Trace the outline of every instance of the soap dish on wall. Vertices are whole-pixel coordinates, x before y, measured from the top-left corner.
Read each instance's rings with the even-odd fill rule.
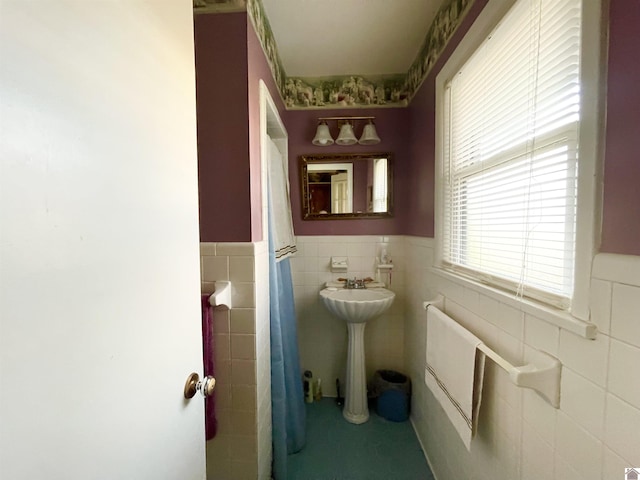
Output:
[[[331,257],[331,263],[330,268],[332,272],[337,273],[342,273],[347,272],[348,268],[348,261],[346,257]]]

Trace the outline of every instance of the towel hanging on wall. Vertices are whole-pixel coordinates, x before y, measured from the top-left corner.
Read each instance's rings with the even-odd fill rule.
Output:
[[[268,193],[270,197],[270,205],[273,211],[272,213],[273,229],[272,233],[276,257],[276,261],[280,261],[297,251],[293,228],[287,169],[284,162],[286,161],[274,141],[268,137]]]
[[[209,302],[209,295],[201,295],[201,302],[203,342],[203,362],[204,376],[215,376],[215,364],[214,360],[215,356],[214,345],[213,318],[213,310]],[[205,423],[206,441],[215,437],[217,429],[217,421],[215,413],[215,400],[216,392],[214,391],[212,395],[205,397]]]
[[[477,420],[481,399],[485,357],[476,349],[482,342],[476,337],[444,313],[431,304],[427,310],[427,333],[425,383],[442,406],[468,450],[477,429]]]

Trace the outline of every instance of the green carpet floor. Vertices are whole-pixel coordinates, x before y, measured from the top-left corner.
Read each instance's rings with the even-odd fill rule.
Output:
[[[434,480],[412,427],[409,421],[396,423],[386,420],[375,413],[375,409],[371,407],[369,421],[360,425],[349,424],[343,417],[341,409],[332,398],[325,398],[320,401],[306,405],[307,419],[307,439],[305,448],[301,452],[288,456],[288,480]]]

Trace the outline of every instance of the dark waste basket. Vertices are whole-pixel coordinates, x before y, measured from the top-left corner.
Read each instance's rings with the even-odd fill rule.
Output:
[[[382,417],[388,420],[396,422],[406,421],[409,416],[409,412],[411,389],[411,383],[409,378],[404,374],[391,370],[379,370],[375,372],[372,384],[372,391],[373,397],[377,397],[376,412]]]

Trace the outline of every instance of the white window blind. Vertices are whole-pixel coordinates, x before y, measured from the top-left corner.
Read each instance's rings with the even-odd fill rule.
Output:
[[[581,0],[519,0],[477,50],[445,85],[443,171],[444,200],[442,241],[444,266],[482,281],[564,308],[569,306],[573,292],[578,154],[578,131],[580,115],[580,44]]]

